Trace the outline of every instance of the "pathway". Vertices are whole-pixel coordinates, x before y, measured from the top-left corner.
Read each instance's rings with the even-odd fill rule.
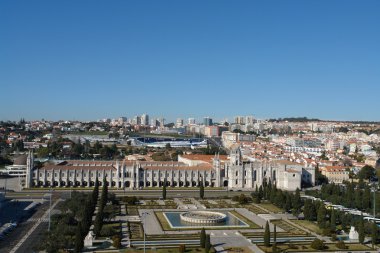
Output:
[[[121,243],[122,247],[129,247],[130,245],[130,241],[127,223],[126,209],[126,205],[124,204],[122,204],[121,207],[120,219],[121,223],[122,237]]]

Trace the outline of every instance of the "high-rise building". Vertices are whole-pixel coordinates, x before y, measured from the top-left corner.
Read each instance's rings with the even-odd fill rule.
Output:
[[[140,125],[141,123],[141,117],[139,116],[135,116],[132,122],[132,124],[136,125]]]
[[[161,117],[159,120],[159,123],[160,127],[164,127],[165,123],[165,119]]]
[[[143,115],[142,113],[141,120],[141,124],[145,126],[149,125],[149,115],[148,115],[144,113]]]
[[[255,122],[254,121],[254,117],[250,115],[251,116],[246,116],[245,119],[245,124],[249,125],[253,125]]]
[[[194,118],[188,118],[188,124],[190,125],[194,125],[196,122]]]
[[[176,127],[182,127],[184,123],[183,119],[179,118],[177,118],[176,123]]]
[[[214,123],[212,123],[212,119],[209,117],[204,117],[203,120],[203,124],[206,126],[210,126]]]
[[[243,116],[236,116],[234,120],[234,123],[237,124],[245,124],[245,120]]]

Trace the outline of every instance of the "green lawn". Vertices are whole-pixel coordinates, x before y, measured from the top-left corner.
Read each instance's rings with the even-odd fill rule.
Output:
[[[275,221],[271,221],[271,223],[276,225],[285,231],[292,234],[296,234],[298,235],[302,234],[303,235],[307,233],[304,230],[300,229],[288,222],[284,220],[273,220]]]
[[[281,252],[314,252],[319,251],[310,247],[310,243],[293,243],[291,244],[278,244],[277,247],[281,249]],[[352,244],[346,243],[347,249],[342,250],[336,247],[335,244],[331,243],[329,244],[325,244],[327,248],[319,252],[328,252],[343,251],[347,252],[348,251],[366,251],[371,250],[371,248],[367,246],[360,244]],[[272,247],[266,247],[261,244],[258,244],[259,248],[263,250],[265,252],[271,253],[272,251]]]
[[[283,211],[283,210],[274,205],[270,203],[259,203],[261,204],[256,204],[259,206],[269,211],[269,212],[278,213],[282,213]]]
[[[309,230],[318,234],[322,234],[322,229],[320,229],[316,223],[306,220],[293,220],[291,221]]]

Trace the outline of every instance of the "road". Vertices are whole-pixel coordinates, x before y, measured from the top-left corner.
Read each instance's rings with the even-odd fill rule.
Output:
[[[31,235],[35,233],[38,227],[48,219],[49,215],[49,208],[43,213],[44,214],[34,221],[36,222],[35,223],[22,238],[18,242],[12,249],[10,252],[11,253],[18,253],[27,252],[29,251],[24,251],[23,248],[26,250],[30,250],[30,246],[25,248],[25,246],[23,247],[22,247],[25,242],[27,241],[28,243],[32,241],[30,237]],[[52,211],[61,199],[58,199],[52,204],[51,209]]]

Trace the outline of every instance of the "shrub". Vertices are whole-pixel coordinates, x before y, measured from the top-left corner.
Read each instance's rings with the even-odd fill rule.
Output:
[[[185,253],[186,249],[186,246],[184,244],[180,244],[182,245],[179,245],[179,253]]]
[[[349,248],[345,245],[344,241],[340,241],[336,243],[335,246],[340,249],[345,249]]]
[[[103,226],[100,233],[101,236],[107,237],[111,236],[115,234],[115,229],[113,227],[109,226]]]
[[[325,245],[323,241],[319,239],[316,238],[311,244],[311,246],[312,248],[317,250],[321,250],[325,249]]]
[[[113,243],[113,247],[117,248],[117,249],[121,248],[121,239],[120,235],[116,235],[112,237]]]

